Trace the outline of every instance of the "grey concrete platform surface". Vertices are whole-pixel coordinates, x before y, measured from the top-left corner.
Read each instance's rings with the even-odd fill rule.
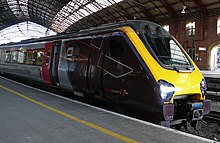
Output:
[[[0,143],[121,143],[126,142],[159,143],[190,143],[213,142],[214,141],[191,135],[175,130],[163,127],[117,114],[94,107],[56,96],[52,94],[31,88],[0,77]]]

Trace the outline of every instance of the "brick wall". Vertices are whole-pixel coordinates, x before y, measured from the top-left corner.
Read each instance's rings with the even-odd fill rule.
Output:
[[[193,58],[194,61],[200,69],[210,69],[209,61],[211,56],[211,50],[216,44],[220,44],[220,35],[217,35],[217,21],[218,17],[205,17],[207,18],[195,19],[189,19],[185,21],[181,21],[170,23],[170,32],[182,45],[186,51],[190,51],[191,50],[190,48],[194,49]],[[186,32],[186,23],[190,22],[194,22],[195,21],[196,28],[196,32],[195,36],[188,36]],[[207,49],[208,50],[204,51],[199,50],[199,47],[206,47]]]

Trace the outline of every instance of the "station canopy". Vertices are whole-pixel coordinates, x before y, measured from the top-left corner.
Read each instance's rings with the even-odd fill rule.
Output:
[[[6,34],[16,33],[15,31],[21,32],[21,36],[15,36],[18,37],[23,37],[25,36],[35,38],[49,35],[59,33],[78,31],[82,29],[99,26],[100,25],[120,21],[139,19],[153,21],[160,24],[168,24],[170,22],[192,18],[197,18],[220,15],[220,4],[219,0],[193,0],[195,1],[187,0],[0,0],[0,31],[1,41],[7,40],[13,42]],[[38,35],[42,32],[42,36]],[[13,29],[8,27],[13,26]]]

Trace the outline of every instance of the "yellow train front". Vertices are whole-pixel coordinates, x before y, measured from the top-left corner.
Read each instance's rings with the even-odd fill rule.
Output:
[[[180,45],[170,34],[157,24],[150,22],[131,22],[131,26],[127,27],[126,26],[116,29],[124,32],[134,48],[137,53],[136,55],[141,62],[143,75],[139,75],[137,71],[134,79],[132,81],[132,76],[126,81],[127,87],[127,96],[135,94],[130,102],[127,99],[126,102],[131,106],[133,104],[141,110],[135,112],[145,119],[152,122],[166,126],[180,126],[184,124],[191,123],[191,126],[196,127],[198,121],[202,120],[204,115],[209,113],[211,106],[211,101],[205,99],[207,86],[204,78],[197,67]],[[130,62],[135,62],[135,60],[130,57]],[[146,84],[143,79],[147,80]],[[123,103],[123,99],[121,99]]]

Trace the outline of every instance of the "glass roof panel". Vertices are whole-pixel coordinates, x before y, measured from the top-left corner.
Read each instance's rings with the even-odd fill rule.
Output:
[[[81,9],[78,11],[82,13],[86,16],[90,15],[91,14],[87,11],[83,9]]]
[[[65,6],[58,13],[54,18],[52,22],[52,29],[59,29],[56,31],[60,33],[65,31],[69,26],[73,24],[77,21],[83,18],[108,6],[109,6],[113,3],[123,1],[121,0],[111,0],[111,2],[108,0],[98,0],[94,1],[84,0],[72,0]]]
[[[20,1],[16,0],[7,0],[7,2],[10,8],[14,15],[18,18],[29,18],[28,10],[27,5],[28,7],[28,0],[18,0]]]
[[[46,37],[47,36],[55,35],[58,34],[53,31],[47,28],[32,22],[28,21],[27,22],[23,22],[12,26],[7,28],[0,31],[0,44],[5,44],[11,42],[21,42],[19,41],[24,40],[34,38]]]

